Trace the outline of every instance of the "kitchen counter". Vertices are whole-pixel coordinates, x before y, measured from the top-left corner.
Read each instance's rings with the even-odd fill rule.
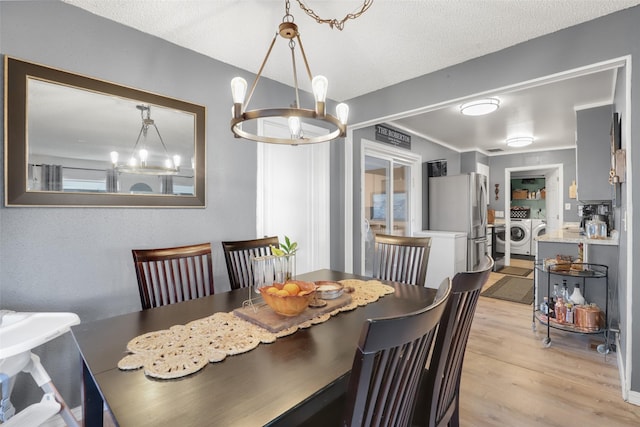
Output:
[[[538,242],[567,243],[580,243],[592,245],[599,245],[618,246],[618,237],[610,237],[606,239],[593,239],[587,238],[587,236],[581,233],[578,228],[565,228],[558,230],[553,230],[549,231],[544,235],[535,238]]]

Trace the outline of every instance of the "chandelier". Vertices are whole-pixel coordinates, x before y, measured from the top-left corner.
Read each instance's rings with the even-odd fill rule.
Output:
[[[320,75],[312,76],[297,26],[294,22],[294,17],[289,13],[290,1],[285,0],[285,14],[273,39],[247,96],[247,81],[240,77],[235,77],[231,82],[231,87],[233,102],[231,125],[231,130],[235,137],[261,142],[293,145],[317,143],[330,141],[337,138],[346,136],[346,127],[349,110],[347,104],[341,103],[336,106],[336,116],[326,113],[325,106],[328,84],[327,78]],[[278,35],[289,40],[293,73],[293,79],[295,94],[295,104],[289,107],[247,110],[249,103],[276,41]],[[290,137],[262,135],[243,129],[243,123],[250,121],[269,117],[287,119]],[[310,81],[315,101],[315,109],[301,109],[300,101],[295,56],[296,45],[298,46]],[[302,119],[320,121],[329,126],[329,134],[311,137],[305,137],[302,127]],[[351,14],[343,20],[341,25],[333,24],[333,20],[322,20],[309,9],[304,7],[302,1],[298,1],[304,11],[319,22],[327,22],[334,28],[342,29],[345,19],[353,19],[363,13],[370,5],[373,0],[365,0],[365,6],[357,15]]]
[[[179,171],[180,163],[181,159],[179,155],[170,156],[165,143],[154,121],[150,116],[150,106],[141,104],[135,107],[140,111],[142,124],[136,140],[130,157],[127,163],[118,163],[119,154],[116,150],[110,153],[113,168],[119,172],[126,173],[152,175],[176,175]],[[163,149],[165,158],[164,164],[160,165],[150,163],[149,155],[148,132],[150,127],[154,128]]]

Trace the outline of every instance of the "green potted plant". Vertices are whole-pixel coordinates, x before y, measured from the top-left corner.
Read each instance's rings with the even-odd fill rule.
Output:
[[[271,245],[271,250],[272,254],[279,257],[283,260],[283,264],[284,276],[285,281],[295,279],[295,255],[297,251],[298,247],[297,241],[292,242],[288,236],[285,236],[285,240],[284,243],[279,243],[278,247]]]

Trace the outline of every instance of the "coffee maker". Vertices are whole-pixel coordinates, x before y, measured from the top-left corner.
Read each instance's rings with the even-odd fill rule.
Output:
[[[611,201],[602,201],[598,202],[592,202],[578,205],[578,215],[581,219],[580,224],[580,230],[584,232],[586,222],[597,218],[605,222],[607,229],[607,236],[609,236],[613,227],[613,210]]]

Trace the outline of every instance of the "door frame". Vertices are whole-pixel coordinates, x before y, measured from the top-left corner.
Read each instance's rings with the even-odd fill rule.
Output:
[[[308,259],[310,260],[309,271],[330,267],[330,244],[326,244],[330,234],[330,148],[328,144],[313,144],[315,145],[301,148],[310,150],[312,159],[309,173],[312,177],[304,193],[310,196],[305,200],[299,202],[304,204],[311,203],[310,217],[306,218],[309,228],[308,236],[311,241],[304,248],[309,254]],[[269,151],[274,144],[258,143],[256,147],[256,234],[258,238],[272,233],[265,233],[269,213],[266,208],[266,199],[269,195],[268,189],[273,183],[273,174],[266,166],[270,156]],[[272,118],[258,120],[258,134],[264,134],[265,127],[280,128],[285,133],[289,132],[286,121],[280,121]],[[304,123],[303,128],[306,134],[316,136],[328,133],[327,129]],[[303,240],[299,237],[293,237],[297,240]],[[298,270],[303,273],[306,271]]]
[[[359,217],[364,219],[365,209],[364,190],[365,174],[365,158],[367,155],[391,161],[395,163],[401,164],[410,168],[409,198],[408,199],[410,208],[409,210],[410,218],[408,222],[410,237],[416,229],[419,222],[421,229],[422,219],[422,182],[421,178],[422,156],[408,150],[386,145],[363,138],[362,143],[360,157],[361,182],[360,201],[360,210]],[[364,271],[365,263],[365,238],[364,221],[359,221],[360,225],[360,238],[361,254],[359,263],[361,272]]]
[[[560,225],[564,223],[563,214],[564,210],[563,207],[564,201],[562,189],[564,188],[563,179],[563,164],[543,164],[541,165],[505,168],[504,172],[505,192],[506,195],[511,195],[511,176],[512,172],[529,172],[541,174],[545,173],[550,170],[556,170],[558,173],[558,190],[555,196],[555,202],[558,209],[558,216],[557,221]],[[511,222],[510,213],[511,197],[503,197],[504,201],[504,208],[505,230],[511,230]],[[505,266],[509,266],[511,257],[510,238],[505,238],[505,254],[504,256]],[[548,195],[546,204],[550,202],[553,195]],[[505,236],[509,236],[508,232]]]

